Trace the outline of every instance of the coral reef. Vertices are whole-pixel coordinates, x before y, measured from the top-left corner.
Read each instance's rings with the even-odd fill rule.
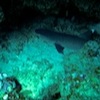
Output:
[[[24,96],[20,94],[20,92],[22,88],[22,86],[21,85],[15,77],[8,77],[7,74],[1,73],[0,74],[0,99],[5,100],[25,100],[25,97]]]

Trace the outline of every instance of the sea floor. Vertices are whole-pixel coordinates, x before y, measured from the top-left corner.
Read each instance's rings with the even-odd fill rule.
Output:
[[[36,34],[35,29],[36,28],[29,29],[25,28],[21,28],[23,29],[13,31],[9,33],[6,32],[6,37],[2,40],[1,38],[0,49],[0,73],[2,74],[6,74],[8,78],[9,77],[14,77],[18,80],[22,87],[22,89],[19,93],[23,94],[26,99],[25,100],[99,100],[100,98],[100,45],[97,41],[91,40],[87,41],[84,45],[80,50],[75,50],[65,47],[63,53],[59,53],[56,48],[53,41],[44,36],[40,34]],[[6,95],[3,91],[3,93],[1,92],[1,96],[0,98],[4,98],[2,97]],[[0,91],[2,91],[4,90],[2,89],[2,87]],[[17,99],[19,100],[23,100],[24,99]],[[7,99],[3,99],[1,100],[5,100]],[[10,99],[13,100],[15,99]]]

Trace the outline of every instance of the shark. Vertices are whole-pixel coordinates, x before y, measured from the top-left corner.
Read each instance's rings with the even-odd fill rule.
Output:
[[[90,36],[85,36],[85,38],[83,37],[84,38],[74,35],[66,34],[58,32],[56,32],[51,30],[39,28],[35,30],[36,34],[41,34],[39,35],[43,36],[48,39],[54,43],[55,47],[59,53],[63,53],[63,51],[66,47],[66,49],[76,50],[80,50],[84,45],[90,38]]]

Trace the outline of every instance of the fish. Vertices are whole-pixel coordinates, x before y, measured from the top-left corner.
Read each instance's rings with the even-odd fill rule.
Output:
[[[64,47],[61,45],[57,43],[54,43],[55,46],[57,51],[59,51],[57,52],[63,54]]]
[[[65,34],[66,33],[55,32],[51,30],[39,28],[35,30],[36,34],[38,34],[42,36],[43,36],[49,40],[53,42],[56,48],[59,53],[63,53],[63,51],[66,47],[66,49],[76,50],[80,50],[84,45],[88,40],[89,42],[89,38],[85,38],[79,37],[75,35]]]

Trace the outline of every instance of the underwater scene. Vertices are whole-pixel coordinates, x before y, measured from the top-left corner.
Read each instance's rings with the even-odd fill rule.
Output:
[[[0,3],[0,100],[100,100],[100,1],[96,0],[1,0]]]

